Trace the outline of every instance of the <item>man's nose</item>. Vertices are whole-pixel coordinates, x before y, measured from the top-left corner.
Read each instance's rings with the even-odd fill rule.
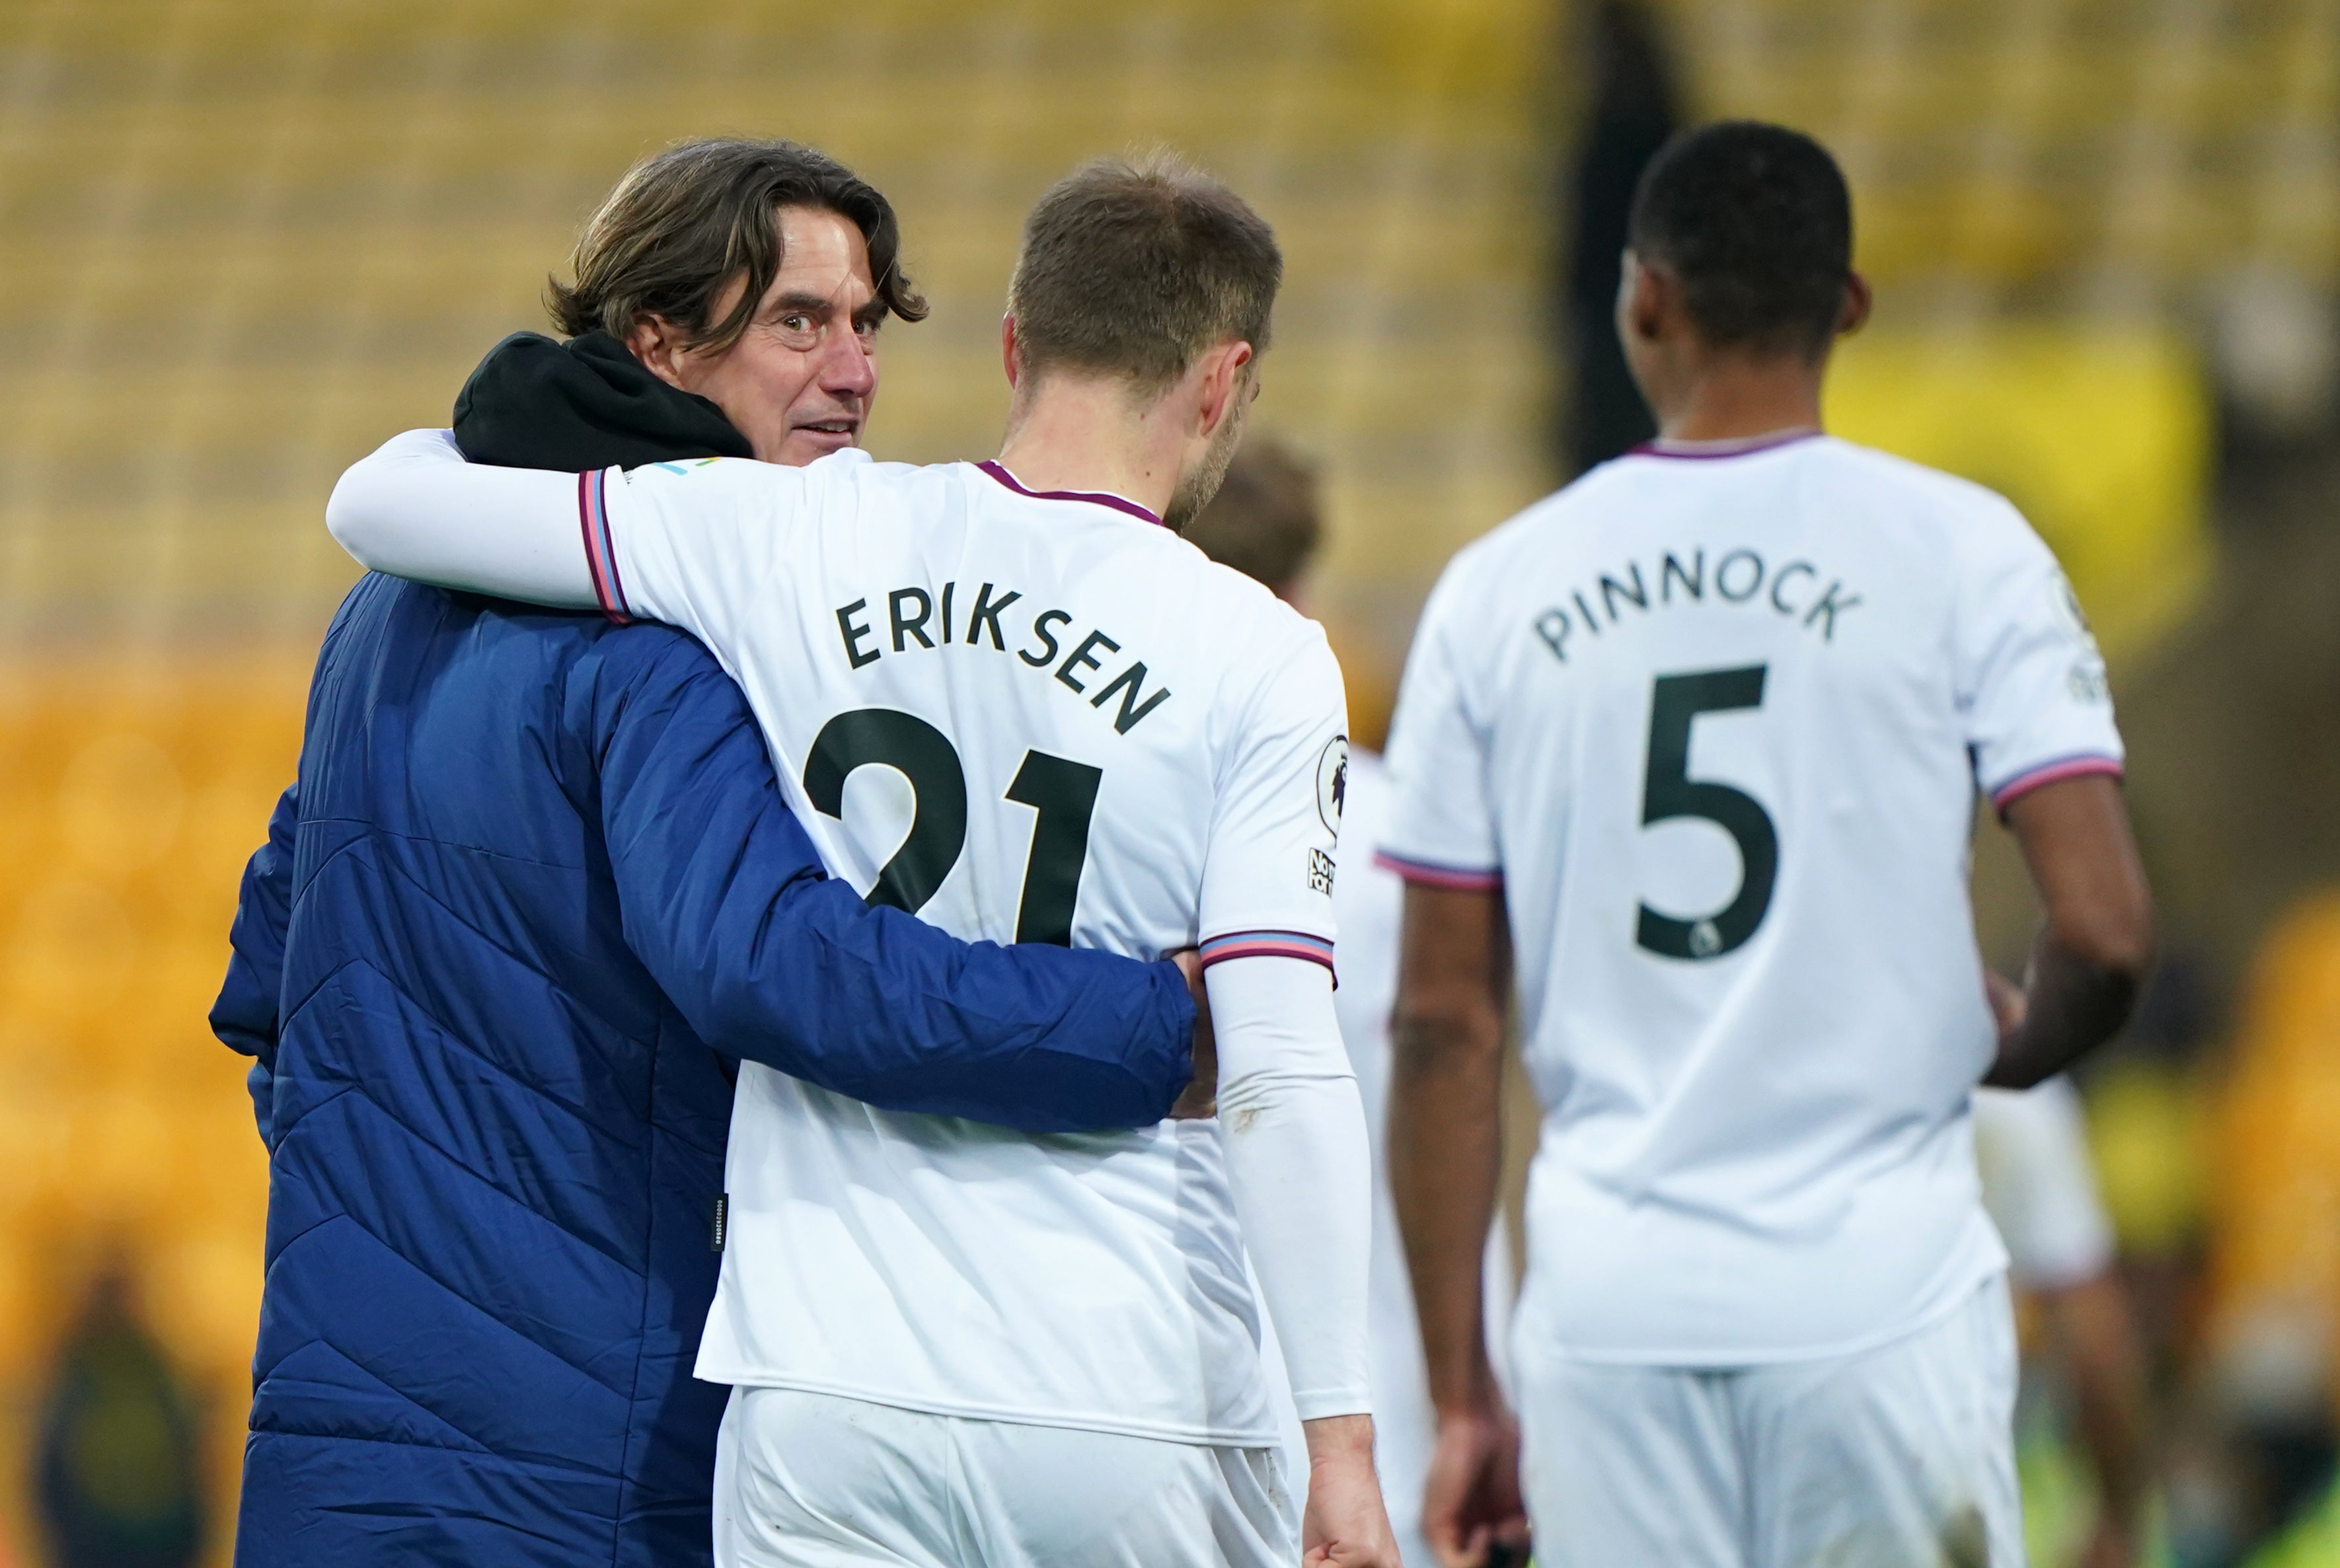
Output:
[[[819,379],[821,389],[833,396],[867,398],[874,392],[877,377],[875,360],[859,333],[847,333],[826,358]]]

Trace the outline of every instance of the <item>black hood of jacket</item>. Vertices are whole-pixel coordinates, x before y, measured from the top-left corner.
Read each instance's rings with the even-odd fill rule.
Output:
[[[496,344],[469,378],[454,402],[453,434],[466,459],[491,465],[573,471],[715,456],[752,458],[752,446],[710,400],[673,388],[643,367],[618,339],[595,331],[562,342],[536,332],[516,332]]]

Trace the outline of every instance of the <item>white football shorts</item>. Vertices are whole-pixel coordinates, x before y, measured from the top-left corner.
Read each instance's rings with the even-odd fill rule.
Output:
[[[717,1568],[1289,1568],[1299,1560],[1296,1513],[1276,1450],[1215,1447],[1103,1433],[960,1418],[790,1389],[735,1387],[720,1430],[714,1494],[714,1553]]]
[[[1614,1568],[1620,1564],[1666,1564],[1670,1568],[2022,1568],[2026,1561],[2012,1438],[2018,1355],[2005,1275],[1993,1276],[1955,1311],[1903,1338],[1856,1355],[1729,1369],[1688,1369],[1566,1360],[1519,1346],[1526,1491],[1539,1568]]]

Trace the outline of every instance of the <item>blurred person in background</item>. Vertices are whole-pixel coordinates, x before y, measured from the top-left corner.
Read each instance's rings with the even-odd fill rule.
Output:
[[[2018,1372],[2004,1251],[1980,1204],[1968,1111],[1977,1081],[2024,1088],[2054,1076],[2120,1027],[2150,963],[2152,909],[2117,783],[2123,758],[2098,653],[2051,553],[2009,504],[1977,486],[1823,436],[1819,396],[1833,342],[1868,315],[1843,174],[1818,144],[1785,128],[1737,121],[1684,134],[1651,163],[1634,201],[1615,322],[1661,434],[1466,548],[1432,593],[1409,658],[1391,739],[1394,802],[1381,852],[1406,879],[1390,1156],[1439,1421],[1424,1529],[1444,1564],[1476,1563],[1532,1514],[1536,1561],[1549,1568],[1661,1563],[1700,1568],[2024,1561],[2011,1425]],[[1495,1206],[1504,1027],[1515,972],[1545,1126],[1529,1185],[1530,1264],[1512,1335],[1525,1454],[1484,1345],[1481,1245]],[[1977,787],[2013,829],[2047,912],[2022,993],[1988,994],[1967,882]]]
[[[1599,0],[1585,15],[1582,54],[1591,81],[1590,109],[1562,192],[1562,210],[1573,220],[1562,286],[1562,361],[1572,372],[1560,440],[1561,472],[1572,477],[1622,453],[1656,434],[1656,425],[1631,373],[1611,322],[1633,192],[1643,169],[1679,126],[1679,113],[1671,65],[1658,20],[1641,0]]]
[[[1343,812],[1344,843],[1332,898],[1339,930],[1340,985],[1334,998],[1343,1040],[1355,1071],[1377,1155],[1368,1323],[1376,1460],[1394,1533],[1404,1562],[1427,1568],[1434,1560],[1420,1530],[1421,1499],[1435,1429],[1410,1286],[1383,1157],[1390,1073],[1389,1017],[1396,987],[1398,933],[1403,883],[1370,858],[1387,810],[1385,778],[1379,755],[1353,745],[1349,753]],[[1290,450],[1272,438],[1253,436],[1236,456],[1216,497],[1182,531],[1215,561],[1242,571],[1305,613],[1309,576],[1324,536],[1317,472]],[[1489,1311],[1496,1322],[1509,1312],[1509,1270],[1499,1245],[1490,1245]]]
[[[128,1265],[117,1257],[101,1268],[59,1352],[38,1424],[36,1495],[41,1530],[54,1568],[191,1568],[208,1544],[207,1489],[195,1397],[143,1319]]]
[[[2068,1078],[2059,1077],[2028,1091],[1977,1089],[1973,1107],[1975,1144],[1983,1201],[2008,1251],[2009,1284],[2034,1314],[2044,1342],[2041,1367],[2064,1394],[2071,1427],[2085,1454],[2094,1495],[2094,1518],[2077,1562],[2080,1568],[2128,1568],[2141,1560],[2153,1461],[2145,1364],[2126,1288],[2117,1272],[2112,1225],[2098,1195],[2077,1094]]]
[[[2299,899],[2274,922],[2246,976],[2225,1074],[2208,1119],[2210,1244],[2202,1335],[2201,1394],[2207,1423],[2216,1429],[2225,1490],[2214,1515],[2195,1524],[2197,1560],[2223,1568],[2268,1542],[2267,1563],[2340,1563],[2340,1493],[2335,1493],[2335,1457],[2340,1447],[2340,892],[2323,890]]]
[[[738,1059],[765,1063],[878,1104],[1046,1132],[1154,1125],[1186,1083],[1197,1014],[1185,971],[1089,951],[967,944],[826,877],[738,687],[690,638],[369,576],[343,601],[317,664],[299,774],[247,871],[214,1030],[245,1056],[272,1172],[267,1265],[236,1547],[240,1564],[685,1564],[710,1560],[709,1499],[725,1390],[690,1377],[726,1239],[722,1170]],[[456,434],[498,461],[652,462],[730,452],[798,465],[857,442],[877,386],[872,338],[883,316],[920,317],[885,198],[828,158],[784,142],[685,143],[635,167],[589,223],[554,312],[571,342],[508,342],[466,388]]]

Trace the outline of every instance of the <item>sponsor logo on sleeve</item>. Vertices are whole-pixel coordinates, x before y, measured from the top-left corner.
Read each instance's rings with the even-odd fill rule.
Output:
[[[2110,700],[2106,667],[2089,620],[2067,575],[2059,570],[2055,572],[2048,590],[2050,616],[2057,628],[2077,644],[2081,651],[2068,670],[2066,685],[2073,701],[2085,706],[2105,706]]]
[[[2069,634],[2084,641],[2093,650],[2096,646],[2092,625],[2067,576],[2058,569],[2055,573],[2048,590],[2050,612],[2057,624]]]

